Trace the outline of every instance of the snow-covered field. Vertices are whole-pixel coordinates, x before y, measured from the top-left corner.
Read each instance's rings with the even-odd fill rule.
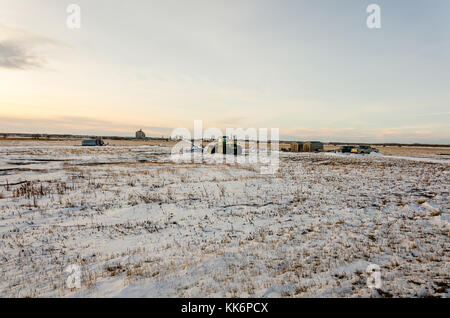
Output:
[[[436,157],[422,158],[359,155],[280,153],[280,170],[275,175],[261,175],[257,166],[210,163],[174,163],[169,160],[169,147],[147,146],[89,148],[39,145],[35,147],[28,146],[0,147],[0,296],[5,297],[115,297],[309,297],[393,296],[397,297],[450,296],[450,219],[449,210],[450,160]],[[367,288],[368,264],[380,266],[382,286],[377,289]],[[69,288],[65,281],[71,273],[65,271],[69,265],[78,265],[81,272],[81,288]]]

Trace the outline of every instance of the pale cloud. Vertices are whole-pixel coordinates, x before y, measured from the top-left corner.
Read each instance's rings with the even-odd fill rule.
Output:
[[[435,112],[431,113],[426,113],[415,115],[418,117],[436,116],[446,116],[450,115],[450,112]]]
[[[21,69],[21,70],[39,67],[44,63],[44,59],[34,54],[29,47],[23,43],[15,42],[0,42],[0,67],[12,69]]]
[[[23,70],[38,68],[43,67],[47,62],[47,58],[42,48],[49,45],[54,46],[59,46],[63,44],[42,36],[40,36],[22,29],[13,28],[0,24],[0,68]]]

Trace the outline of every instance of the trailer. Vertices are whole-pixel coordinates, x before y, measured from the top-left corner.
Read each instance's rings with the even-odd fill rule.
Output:
[[[317,152],[322,151],[324,150],[324,146],[322,142],[317,141],[313,141],[301,142],[295,141],[290,143],[290,145],[285,144],[285,145],[280,146],[281,151],[296,152]]]
[[[322,142],[318,141],[308,141],[303,144],[303,151],[306,152],[317,152],[322,151],[324,150],[324,146]]]
[[[103,140],[100,138],[96,138],[94,139],[90,139],[82,140],[82,146],[103,146],[104,144]]]
[[[293,152],[301,152],[303,151],[303,147],[304,143],[302,142],[293,142],[291,143],[291,147],[290,151]]]

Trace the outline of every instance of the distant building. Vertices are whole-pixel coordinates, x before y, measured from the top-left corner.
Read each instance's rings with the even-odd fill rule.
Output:
[[[145,133],[142,131],[142,129],[138,130],[140,131],[137,131],[135,135],[136,135],[136,139],[145,139],[146,137]]]
[[[302,152],[303,150],[303,144],[305,143],[301,142],[292,142],[291,145],[291,151],[294,152]]]
[[[318,141],[311,141],[303,143],[303,151],[306,152],[313,152],[322,151],[324,150],[324,146],[322,142]]]
[[[294,152],[317,152],[322,151],[324,150],[324,146],[322,142],[317,141],[313,141],[301,142],[294,141],[289,144],[285,143],[284,144],[280,144],[280,149],[281,151]]]

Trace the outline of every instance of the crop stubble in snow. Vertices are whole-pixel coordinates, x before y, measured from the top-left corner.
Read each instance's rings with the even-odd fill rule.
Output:
[[[169,147],[114,147],[92,148],[54,146],[30,147],[0,147],[0,297],[43,296],[143,296],[236,297],[371,296],[448,296],[449,288],[449,160],[430,158],[413,159],[379,156],[281,153],[279,173],[273,175],[261,175],[258,168],[250,165],[233,165],[205,163],[174,163],[169,160]],[[368,289],[366,267],[371,263],[380,265],[383,285],[379,291]],[[65,267],[73,264],[81,266],[82,289],[67,289]]]

